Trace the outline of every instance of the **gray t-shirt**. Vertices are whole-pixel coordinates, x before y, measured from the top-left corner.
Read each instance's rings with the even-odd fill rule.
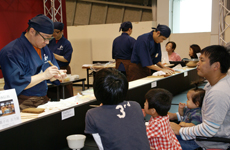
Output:
[[[230,138],[230,76],[227,75],[227,76],[222,79],[217,83],[213,86],[212,87],[209,83],[203,88],[207,91],[206,92],[203,102],[202,109],[202,120],[207,120],[209,121],[220,125],[219,129],[214,137],[221,137]],[[217,142],[196,141],[198,145],[202,147],[215,148],[219,148],[226,149],[230,144]]]

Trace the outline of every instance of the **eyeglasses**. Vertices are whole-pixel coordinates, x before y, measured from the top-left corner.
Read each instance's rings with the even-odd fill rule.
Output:
[[[41,35],[40,32],[36,31],[44,40],[45,41],[49,40],[47,41],[49,41],[53,39],[53,37],[49,38],[46,38]]]

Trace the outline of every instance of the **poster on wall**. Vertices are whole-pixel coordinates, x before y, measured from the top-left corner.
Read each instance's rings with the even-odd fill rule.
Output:
[[[8,90],[4,90],[0,91],[0,130],[4,129],[17,124],[21,123],[20,109],[19,108],[18,100],[15,89],[10,89]]]

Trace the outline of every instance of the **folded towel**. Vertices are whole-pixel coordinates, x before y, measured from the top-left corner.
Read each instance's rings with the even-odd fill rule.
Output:
[[[152,76],[159,76],[166,75],[166,73],[162,71],[158,71],[154,73],[153,72]]]

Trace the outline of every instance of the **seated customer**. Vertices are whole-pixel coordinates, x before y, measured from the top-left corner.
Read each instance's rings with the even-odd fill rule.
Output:
[[[183,148],[187,148],[188,150],[195,149],[193,146],[194,144],[193,142],[189,142],[192,144],[185,143],[184,140],[194,140],[198,136],[213,137],[217,137],[230,138],[230,94],[230,76],[227,75],[227,72],[230,66],[230,56],[225,47],[218,45],[214,45],[204,48],[201,52],[200,60],[197,65],[197,74],[202,77],[205,77],[209,83],[204,87],[205,91],[205,95],[202,106],[202,123],[198,125],[191,127],[182,127],[175,123],[171,123],[171,126],[175,134],[180,135],[183,140],[179,141],[182,147]],[[208,149],[210,148],[229,149],[230,145],[229,143],[224,143],[209,141],[195,141],[200,147]]]
[[[136,102],[132,101],[124,101],[128,90],[128,82],[126,78],[122,73],[115,69],[110,68],[108,69],[103,69],[97,72],[94,81],[93,86],[94,92],[96,99],[102,103],[102,106],[88,110],[85,121],[86,122],[85,133],[92,134],[100,150],[150,150],[150,147],[146,133],[144,118],[140,105]]]
[[[145,96],[146,100],[144,107],[145,113],[151,115],[151,117],[149,121],[149,125],[146,126],[147,133],[151,148],[155,149],[166,150],[180,150],[182,149],[173,131],[170,126],[169,117],[167,114],[171,106],[172,96],[172,94],[168,91],[164,89],[156,88],[148,91]]]
[[[196,44],[191,44],[193,45],[190,45],[189,51],[189,55],[191,59],[197,59],[198,57],[197,58],[197,53],[200,53],[201,51],[201,50],[200,46]]]
[[[178,55],[180,54],[178,54],[175,52],[174,52],[176,48],[176,43],[172,41],[169,41],[166,45],[166,50],[168,53],[169,62],[170,61],[181,61],[181,57]]]

